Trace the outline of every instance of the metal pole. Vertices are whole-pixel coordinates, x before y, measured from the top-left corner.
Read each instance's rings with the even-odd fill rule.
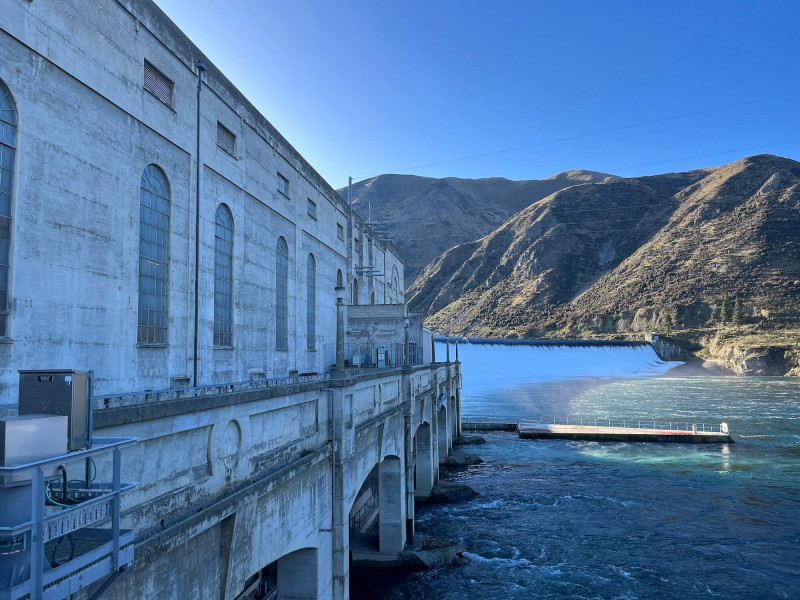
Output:
[[[119,537],[120,533],[121,493],[121,452],[119,448],[115,448],[113,452],[113,480],[112,521],[112,539],[113,543],[112,548],[112,569],[116,571],[120,567],[119,562],[120,542]]]
[[[343,298],[339,296],[336,303],[337,315],[336,344],[336,367],[337,371],[344,371],[344,311]],[[344,288],[337,288],[337,295],[344,294]]]
[[[200,145],[201,105],[202,75],[208,68],[199,60],[196,64],[198,72],[197,91],[196,140],[196,188],[195,219],[195,257],[194,280],[194,322],[193,345],[193,386],[198,387],[198,343],[199,321],[199,261],[200,243],[199,239],[200,231],[200,186],[201,168]]]
[[[348,262],[347,269],[347,278],[346,287],[350,290],[351,296],[350,304],[357,304],[357,298],[353,297],[353,264],[354,257],[353,256],[353,228],[352,205],[352,177],[349,177],[348,182],[348,222],[347,233],[348,239],[347,246],[347,258]]]
[[[31,544],[31,588],[30,592],[32,600],[40,600],[43,596],[44,544],[43,538],[44,500],[45,495],[44,484],[44,472],[41,466],[36,466],[32,473],[32,515]]]
[[[93,370],[89,370],[87,374],[88,383],[87,396],[87,448],[91,449],[93,444]],[[91,481],[91,458],[87,457],[85,460],[85,488],[89,489]]]

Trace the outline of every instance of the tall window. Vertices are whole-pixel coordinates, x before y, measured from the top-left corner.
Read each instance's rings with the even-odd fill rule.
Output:
[[[8,333],[7,324],[9,308],[10,250],[11,216],[11,198],[13,186],[13,168],[15,156],[16,124],[16,114],[12,98],[9,91],[0,80],[0,337],[6,337]]]
[[[143,171],[140,183],[140,213],[138,323],[137,342],[143,344],[167,344],[169,289],[169,220],[170,216],[169,187],[165,175],[157,166],[150,164]]]
[[[233,347],[233,305],[232,301],[233,283],[233,220],[231,212],[225,204],[220,204],[217,209],[215,220],[215,267],[214,290],[214,346]]]
[[[352,305],[359,305],[358,293],[359,295],[359,284],[357,278],[353,280],[352,289]]]
[[[401,293],[399,282],[399,277],[398,272],[396,266],[393,266],[392,271],[392,286],[394,290],[395,295],[395,302],[400,303]]]
[[[288,247],[284,238],[280,237],[277,242],[276,257],[276,349],[281,350],[288,350]]]
[[[343,275],[341,269],[337,269],[336,282],[336,287],[343,287]]]
[[[313,255],[309,253],[307,263],[307,333],[307,350],[315,350],[316,324],[316,263]]]

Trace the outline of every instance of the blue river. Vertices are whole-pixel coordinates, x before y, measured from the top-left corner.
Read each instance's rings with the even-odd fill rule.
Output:
[[[649,347],[566,348],[461,344],[458,350],[463,369],[462,414],[466,416],[564,417],[672,421],[729,425],[735,444],[685,445],[518,439],[513,433],[485,433],[486,444],[463,448],[480,455],[485,463],[443,477],[468,484],[481,494],[472,501],[450,505],[417,505],[417,533],[457,541],[466,548],[467,565],[408,575],[384,575],[356,590],[353,597],[442,599],[563,598],[609,599],[766,598],[800,598],[800,382],[795,378],[763,378],[684,376],[674,363],[662,363]]]

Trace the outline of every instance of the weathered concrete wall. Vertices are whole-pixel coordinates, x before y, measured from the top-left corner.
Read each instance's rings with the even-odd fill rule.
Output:
[[[292,370],[321,373],[334,362],[335,310],[334,286],[337,270],[348,270],[346,241],[337,236],[337,225],[347,225],[348,205],[150,0],[105,1],[98,4],[82,0],[76,3],[5,1],[0,22],[0,78],[11,91],[19,115],[11,244],[9,336],[0,346],[0,406],[16,403],[17,369],[68,368],[94,370],[97,393],[163,388],[192,376],[194,364],[194,228],[197,160],[201,161],[199,288],[198,385],[285,376]],[[156,347],[137,344],[140,177],[149,163],[162,169],[169,184],[169,314],[167,343]],[[233,348],[215,348],[213,344],[215,211],[223,203],[233,214]],[[283,236],[289,246],[289,349],[276,349],[275,318],[276,243]],[[306,266],[309,253],[316,259],[316,340],[312,351],[306,345]],[[175,84],[171,107],[142,88],[145,59]],[[369,234],[373,255],[386,262],[389,274],[373,278],[373,288],[385,294],[385,281],[401,261],[392,245],[378,242]],[[201,58],[208,66],[201,95],[200,156],[195,156],[197,61]],[[216,145],[217,122],[236,135],[233,155]],[[290,181],[287,195],[276,191],[278,172]],[[316,204],[316,216],[308,215],[308,199]],[[395,289],[385,301],[402,301]]]
[[[247,580],[276,560],[287,590],[295,589],[296,580],[288,583],[295,559],[305,563],[315,556],[315,584],[296,593],[315,598],[347,598],[349,586],[349,537],[347,517],[366,478],[376,467],[384,474],[381,501],[382,552],[392,556],[400,551],[409,533],[413,534],[414,496],[426,496],[437,479],[439,461],[446,458],[449,437],[446,425],[437,425],[435,399],[458,374],[455,363],[335,378],[319,377],[277,386],[220,386],[202,396],[186,398],[177,393],[97,399],[96,436],[139,436],[138,444],[123,451],[123,480],[142,482],[123,499],[123,524],[138,531],[134,571],[111,588],[108,598],[164,597],[233,598],[243,590]],[[427,451],[418,453],[414,464],[414,443],[427,438]],[[68,465],[69,472],[81,472],[82,464]],[[279,562],[289,555],[293,557],[283,565]]]

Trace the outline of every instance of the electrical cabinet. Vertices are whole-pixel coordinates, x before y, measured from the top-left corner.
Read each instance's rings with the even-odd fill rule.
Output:
[[[75,370],[28,370],[19,372],[19,396],[18,415],[59,415],[68,417],[68,451],[80,450],[87,447],[89,439],[88,421],[89,383],[88,372]]]

